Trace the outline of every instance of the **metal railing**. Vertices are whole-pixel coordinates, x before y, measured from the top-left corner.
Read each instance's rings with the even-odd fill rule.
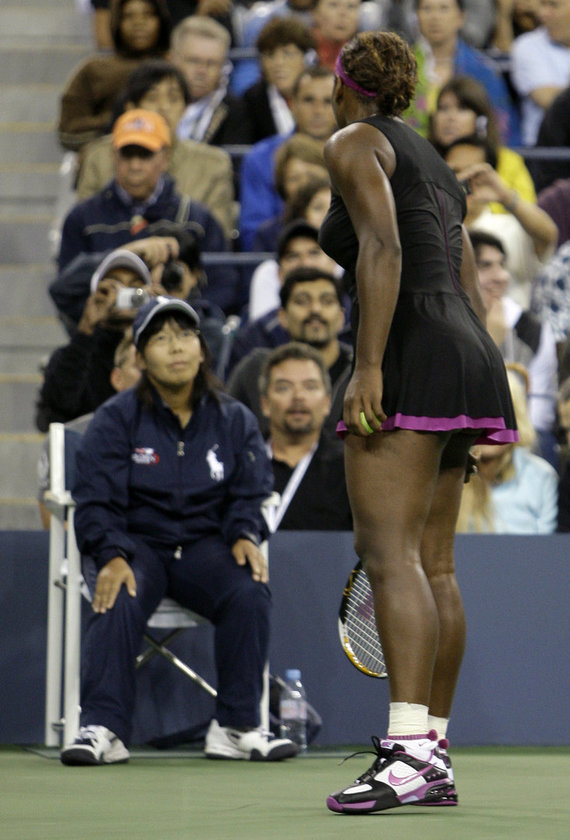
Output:
[[[525,146],[523,147],[512,147],[512,150],[518,153],[526,160],[543,160],[547,161],[560,160],[570,160],[570,147],[565,146],[555,147],[545,147],[535,146],[533,147]]]
[[[522,146],[518,147],[509,147],[515,152],[522,156],[526,160],[543,160],[547,161],[560,160],[570,160],[570,146],[545,147],[533,146]],[[231,156],[233,162],[238,162],[249,153],[252,147],[251,145],[235,144],[227,144],[221,147]]]
[[[227,252],[203,252],[201,255],[201,262],[206,266],[230,265],[236,267],[255,267],[266,260],[275,259],[275,254],[272,252],[237,252],[229,251]]]

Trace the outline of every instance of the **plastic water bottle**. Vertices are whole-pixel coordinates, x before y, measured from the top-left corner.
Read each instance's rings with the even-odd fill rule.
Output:
[[[299,746],[299,754],[305,753],[307,749],[307,712],[306,693],[301,681],[301,672],[297,669],[290,669],[285,672],[285,682],[281,692],[280,703],[281,737],[290,739]]]

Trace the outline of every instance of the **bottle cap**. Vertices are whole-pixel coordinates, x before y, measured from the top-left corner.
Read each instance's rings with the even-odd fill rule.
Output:
[[[301,671],[298,669],[290,669],[286,670],[285,675],[286,680],[300,680],[301,678]]]

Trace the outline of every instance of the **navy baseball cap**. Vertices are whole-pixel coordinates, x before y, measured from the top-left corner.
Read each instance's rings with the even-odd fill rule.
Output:
[[[282,229],[278,237],[276,250],[278,261],[282,258],[287,246],[291,239],[298,237],[302,237],[312,239],[318,243],[319,231],[305,220],[300,218],[292,221]]]
[[[156,316],[166,311],[181,312],[187,316],[195,329],[199,328],[200,324],[199,316],[196,312],[186,301],[175,298],[163,296],[156,296],[141,306],[136,315],[133,325],[133,342],[137,348],[141,337],[141,336]]]

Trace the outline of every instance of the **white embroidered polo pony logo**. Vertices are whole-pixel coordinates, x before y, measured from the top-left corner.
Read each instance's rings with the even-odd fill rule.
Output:
[[[219,448],[219,445],[217,444],[207,451],[206,459],[210,470],[210,477],[215,481],[221,481],[224,477],[224,467],[223,463],[219,461],[215,451]]]

